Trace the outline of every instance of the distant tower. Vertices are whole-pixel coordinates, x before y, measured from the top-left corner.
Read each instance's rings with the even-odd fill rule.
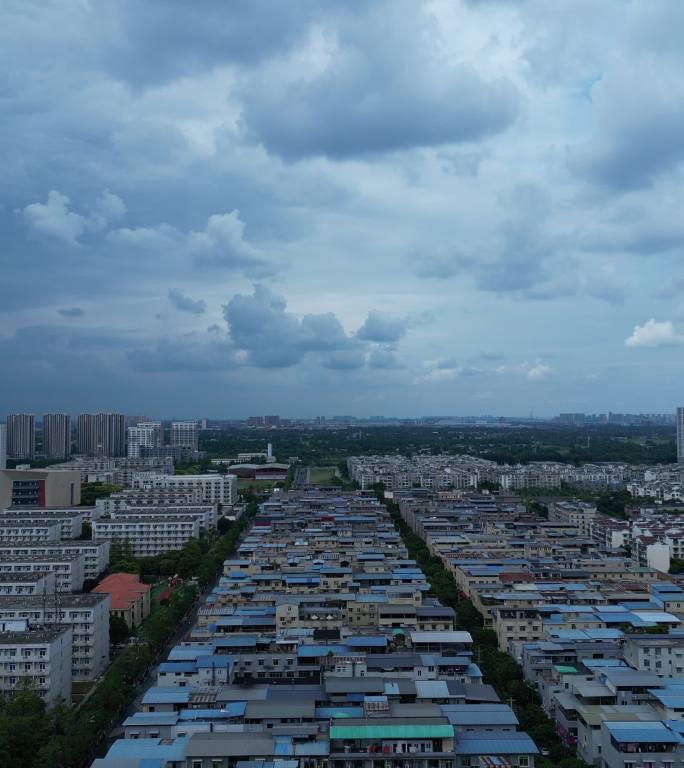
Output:
[[[7,457],[19,459],[29,459],[34,457],[35,453],[35,416],[32,414],[8,414],[6,422]]]
[[[0,423],[0,469],[6,469],[6,426],[4,423]]]
[[[268,462],[272,461],[272,443],[269,442],[267,445],[267,460]]]
[[[678,407],[676,413],[677,439],[677,462],[684,464],[684,407]]]
[[[71,451],[71,417],[66,414],[52,413],[43,415],[43,452],[46,458],[50,459],[57,458],[69,458]]]

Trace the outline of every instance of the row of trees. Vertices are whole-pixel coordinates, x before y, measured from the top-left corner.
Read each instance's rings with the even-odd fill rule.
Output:
[[[503,701],[511,702],[520,723],[520,727],[528,733],[546,755],[536,760],[537,768],[589,768],[574,753],[561,742],[556,733],[553,722],[549,719],[541,705],[541,701],[536,689],[524,680],[521,668],[509,654],[499,651],[496,635],[492,630],[484,628],[482,618],[470,600],[461,598],[454,578],[444,567],[441,559],[431,554],[423,540],[401,518],[398,505],[394,502],[385,500],[390,516],[399,531],[411,557],[416,561],[427,577],[432,592],[443,604],[454,608],[458,627],[470,632],[473,637],[476,658],[487,682],[491,683]]]
[[[61,703],[50,708],[29,686],[22,686],[12,697],[0,698],[0,765],[16,765],[25,768],[82,768],[92,760],[96,747],[125,713],[145,676],[168,642],[172,640],[197,598],[197,591],[192,586],[182,586],[173,592],[167,604],[152,614],[139,628],[137,644],[129,646],[118,654],[90,696],[79,707]],[[160,567],[167,568],[169,572],[196,575],[201,584],[208,584],[221,573],[224,560],[234,554],[241,533],[258,508],[256,498],[249,497],[245,516],[218,535],[191,542],[163,563],[160,559],[153,568],[149,558],[135,559],[123,546],[114,549],[118,569],[147,574]]]
[[[249,497],[246,516],[236,523],[232,523],[224,518],[219,519],[217,531],[210,533],[202,533],[199,538],[193,538],[187,541],[181,549],[169,551],[155,556],[135,557],[128,541],[113,541],[110,550],[110,572],[138,573],[144,581],[153,581],[159,577],[168,577],[177,575],[184,579],[196,576],[202,587],[215,579],[219,573],[227,552],[233,549],[248,519],[256,512],[257,503],[254,497]]]

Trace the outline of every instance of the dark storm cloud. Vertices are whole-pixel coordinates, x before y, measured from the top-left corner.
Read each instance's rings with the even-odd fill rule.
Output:
[[[271,69],[244,93],[244,118],[248,131],[271,151],[291,160],[316,155],[340,158],[427,146],[474,141],[503,131],[513,122],[518,112],[519,95],[512,82],[502,77],[486,78],[471,65],[452,63],[439,56],[437,35],[426,9],[414,2],[377,3],[370,12],[353,16],[334,27],[335,46],[319,72],[309,70],[294,74],[287,69]],[[388,13],[396,23],[387,26]]]
[[[410,322],[408,318],[394,317],[373,309],[368,315],[364,323],[357,332],[357,337],[362,340],[381,343],[396,342],[405,334]]]
[[[284,298],[274,293],[262,285],[255,285],[253,295],[235,295],[224,308],[224,316],[229,326],[230,337],[237,348],[246,352],[251,365],[268,368],[288,367],[298,364],[310,353],[327,353],[336,355],[353,352],[357,341],[348,335],[334,313],[306,314],[300,318],[286,310],[287,304]],[[348,356],[342,357],[333,356],[326,359],[341,362],[352,359]]]
[[[149,85],[191,75],[224,63],[253,65],[294,44],[304,36],[310,23],[316,19],[319,3],[312,0],[289,0],[285,3],[274,0],[250,0],[246,2],[226,2],[222,0],[203,0],[200,5],[179,0],[147,0],[143,4],[130,0],[119,0],[111,4],[107,14],[108,31],[105,35],[105,47],[102,55],[110,72],[134,85]]]
[[[176,289],[171,289],[168,294],[169,301],[177,310],[197,315],[205,314],[207,308],[207,303],[202,299],[195,300]]]

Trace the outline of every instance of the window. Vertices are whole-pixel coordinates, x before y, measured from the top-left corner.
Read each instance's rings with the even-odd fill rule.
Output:
[[[528,768],[529,764],[529,756],[527,755],[520,755],[518,760],[518,764],[520,768]]]

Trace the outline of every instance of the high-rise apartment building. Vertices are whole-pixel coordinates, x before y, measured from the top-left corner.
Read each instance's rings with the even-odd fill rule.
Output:
[[[125,455],[126,447],[125,418],[122,414],[110,413],[99,413],[97,414],[82,414],[78,416],[77,425],[77,452],[82,455],[93,456],[119,457]]]
[[[35,453],[35,416],[32,414],[9,414],[6,421],[7,457],[17,459],[29,459],[34,457]]]
[[[4,423],[0,423],[0,470],[1,470],[6,468],[6,462],[7,454],[6,450],[7,446],[6,442],[6,426]]]
[[[43,452],[46,458],[68,458],[71,453],[71,417],[66,414],[51,413],[43,415]]]
[[[134,458],[138,458],[152,455],[156,455],[156,451],[163,446],[163,430],[161,422],[157,421],[150,421],[148,422],[139,422],[137,426],[129,427],[127,431],[127,456]]]
[[[684,407],[678,407],[676,413],[677,441],[677,459],[679,463],[684,463]]]
[[[198,451],[199,441],[199,430],[197,421],[185,421],[181,422],[171,422],[171,447],[180,448],[193,451]]]

